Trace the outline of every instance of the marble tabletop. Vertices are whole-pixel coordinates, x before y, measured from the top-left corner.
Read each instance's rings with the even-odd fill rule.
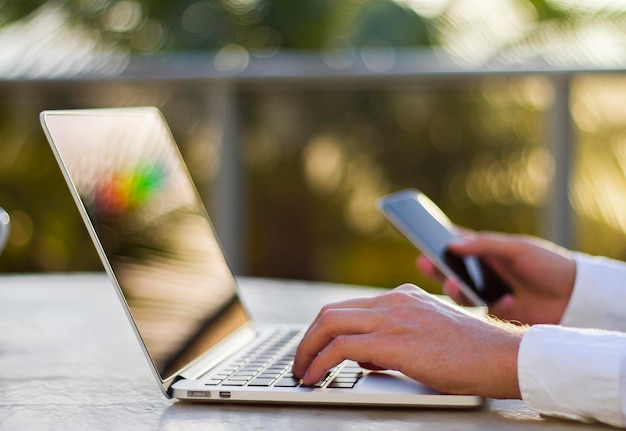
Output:
[[[77,274],[0,275],[0,430],[26,429],[30,430],[65,429],[98,430],[249,430],[378,430],[535,430],[612,429],[598,424],[584,424],[541,417],[516,400],[488,400],[483,408],[475,410],[412,409],[242,405],[212,405],[181,402],[165,398],[154,379],[108,279],[101,273]],[[254,319],[263,323],[281,322],[308,323],[323,304],[350,297],[376,294],[381,290],[336,284],[244,278],[239,278],[241,293]]]

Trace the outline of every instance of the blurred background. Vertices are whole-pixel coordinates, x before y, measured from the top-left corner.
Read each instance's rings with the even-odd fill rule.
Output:
[[[436,291],[415,269],[416,251],[387,224],[374,207],[377,196],[410,186],[424,191],[458,224],[473,228],[538,235],[585,252],[626,259],[626,17],[626,1],[608,0],[114,0],[0,0],[0,204],[12,215],[12,233],[0,263],[1,272],[92,271],[102,267],[64,183],[37,120],[40,110],[155,105],[164,112],[237,275],[292,278],[391,287],[409,280]]]

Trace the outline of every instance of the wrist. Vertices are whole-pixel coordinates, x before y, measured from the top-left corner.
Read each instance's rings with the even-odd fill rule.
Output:
[[[529,327],[517,325],[505,321],[494,320],[493,324],[497,327],[497,332],[493,335],[492,342],[493,350],[491,354],[492,359],[489,363],[490,369],[490,375],[486,380],[486,387],[483,395],[491,398],[504,399],[521,399],[521,394],[518,375],[518,359],[521,342]]]

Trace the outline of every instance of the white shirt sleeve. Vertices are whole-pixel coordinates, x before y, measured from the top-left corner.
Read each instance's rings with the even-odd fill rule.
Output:
[[[535,325],[523,336],[518,357],[518,377],[523,400],[531,408],[545,415],[582,421],[598,421],[619,427],[626,427],[626,334],[600,330],[567,328],[554,325]]]
[[[560,323],[564,326],[614,330],[626,332],[626,263],[602,257],[594,257],[580,253],[575,253],[576,267],[576,279],[571,298]]]
[[[575,258],[577,266],[576,281],[570,302],[559,326],[553,325],[535,325],[523,336],[518,357],[518,377],[523,400],[531,408],[544,415],[583,421],[598,421],[620,427],[626,426],[626,264],[609,259],[577,254]],[[565,326],[575,327],[592,329],[574,329]]]

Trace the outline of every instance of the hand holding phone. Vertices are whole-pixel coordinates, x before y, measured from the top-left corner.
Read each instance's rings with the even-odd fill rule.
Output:
[[[406,189],[380,198],[377,203],[379,208],[391,223],[423,253],[448,277],[454,277],[459,283],[463,293],[473,303],[477,305],[490,304],[496,301],[506,294],[511,292],[510,288],[485,262],[474,256],[461,257],[448,251],[449,243],[460,236],[449,219],[426,195],[415,189]]]

